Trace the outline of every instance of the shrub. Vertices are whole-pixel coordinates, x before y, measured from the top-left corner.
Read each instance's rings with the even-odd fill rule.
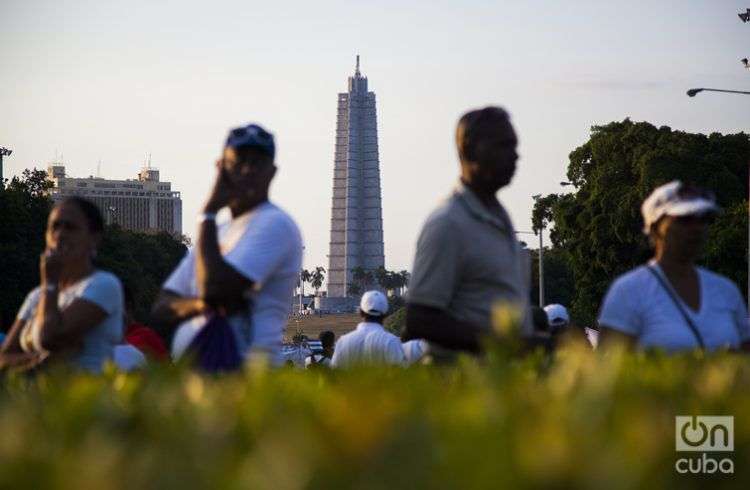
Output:
[[[207,378],[172,366],[129,376],[111,371],[100,377],[58,373],[44,374],[32,380],[7,378],[0,389],[0,488],[410,488],[689,488],[700,488],[707,480],[675,473],[675,415],[735,415],[733,454],[736,474],[710,480],[714,488],[746,487],[750,477],[746,463],[750,455],[750,359],[730,354],[707,356],[613,355],[605,358],[576,347],[560,352],[551,365],[536,356],[513,360],[496,349],[483,362],[464,357],[453,367],[422,366],[341,371],[268,370],[257,364],[240,375]]]

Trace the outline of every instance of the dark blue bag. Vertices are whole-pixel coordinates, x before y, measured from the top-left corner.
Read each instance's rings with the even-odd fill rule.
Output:
[[[243,360],[238,348],[236,339],[232,328],[225,317],[214,313],[209,316],[207,322],[194,338],[188,348],[188,352],[192,357],[197,368],[207,373],[215,373],[237,371],[242,367]]]

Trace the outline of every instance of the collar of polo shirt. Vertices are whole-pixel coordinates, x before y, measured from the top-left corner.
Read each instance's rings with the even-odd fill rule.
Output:
[[[486,222],[507,233],[512,233],[508,226],[509,218],[491,213],[481,202],[477,196],[463,182],[459,181],[455,188],[454,193],[465,206],[468,211],[476,218]],[[501,213],[505,212],[501,206]]]

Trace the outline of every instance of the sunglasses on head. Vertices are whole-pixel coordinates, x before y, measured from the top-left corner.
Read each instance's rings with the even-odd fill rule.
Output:
[[[255,129],[238,128],[231,130],[226,143],[234,147],[251,146],[256,146],[260,148],[265,148],[273,145],[273,141],[271,135],[262,131]]]

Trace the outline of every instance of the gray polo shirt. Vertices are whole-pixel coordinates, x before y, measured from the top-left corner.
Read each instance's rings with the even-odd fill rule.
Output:
[[[408,293],[409,303],[443,309],[458,320],[489,329],[491,325],[491,313],[493,304],[497,302],[509,302],[518,306],[523,316],[523,333],[529,333],[530,325],[527,314],[529,293],[523,276],[520,249],[510,218],[502,206],[496,212],[492,212],[483,205],[472,191],[459,182],[452,195],[428,217],[420,235]]]

